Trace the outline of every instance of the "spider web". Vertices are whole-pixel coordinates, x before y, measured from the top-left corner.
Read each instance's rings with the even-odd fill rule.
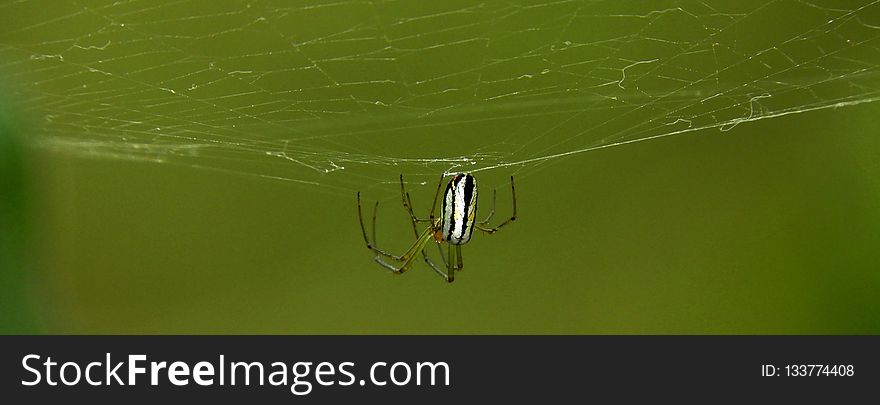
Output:
[[[368,1],[99,1],[37,2],[24,0],[0,2],[0,79],[12,90],[14,107],[34,119],[30,144],[69,153],[176,164],[313,185],[325,191],[345,193],[395,181],[398,172],[429,183],[441,172],[498,170],[523,176],[557,160],[595,150],[708,129],[724,132],[749,121],[876,101],[880,96],[880,6],[877,1],[845,2],[804,1],[668,2],[589,1],[445,2]]]

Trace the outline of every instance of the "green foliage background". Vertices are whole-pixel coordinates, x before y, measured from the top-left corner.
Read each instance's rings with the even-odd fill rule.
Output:
[[[502,19],[505,4],[489,2],[473,10],[467,4],[406,2],[294,8],[272,2],[161,3],[154,14],[133,3],[117,5],[98,1],[41,7],[10,2],[0,9],[0,82],[9,87],[0,128],[0,333],[516,333],[877,334],[880,330],[880,139],[877,35],[867,27],[878,22],[875,4],[713,2],[715,15],[696,3],[562,2],[560,16],[587,18],[560,31],[524,30],[527,25],[565,26],[547,7],[527,8]],[[440,172],[476,169],[485,214],[490,190],[497,187],[500,218],[511,210],[505,177],[516,175],[520,220],[493,236],[477,234],[463,252],[465,268],[450,286],[421,264],[399,277],[376,266],[362,242],[356,214],[355,191],[380,202],[378,244],[401,253],[414,239],[395,187],[398,173],[406,174],[417,211],[425,214]],[[289,76],[269,58],[278,34],[262,28],[264,20],[302,46],[285,56],[293,64],[317,58],[327,77],[354,82],[360,74],[392,79],[410,94],[381,83],[328,87],[308,69]],[[602,60],[591,75],[571,82],[557,59],[543,77],[543,65],[568,36],[590,43]],[[706,59],[683,60],[688,38],[708,38],[694,20],[710,26],[713,18],[742,23],[704,43]],[[365,61],[336,63],[334,53],[393,58],[397,71]],[[785,61],[776,53],[748,53],[775,45],[799,67],[784,74],[762,71]],[[234,82],[188,74],[190,68],[216,62]],[[280,116],[253,112],[264,98],[297,106]],[[703,71],[711,76],[666,99],[654,96]],[[407,38],[415,53],[374,43],[384,36]],[[670,63],[661,44],[645,39],[679,36]],[[486,99],[513,91],[536,95],[494,105]],[[430,47],[489,37],[492,47]],[[655,56],[679,73],[652,70],[651,64],[626,66]],[[850,10],[850,25],[824,25],[840,9]],[[716,91],[727,91],[723,107],[701,100]],[[601,146],[680,131],[678,135],[610,147]],[[373,42],[345,36],[365,26]],[[516,56],[522,47],[540,49],[536,58]],[[522,87],[522,72],[533,72],[538,82]],[[850,46],[821,36],[857,39]],[[629,13],[644,17],[619,21],[610,17]],[[279,93],[250,93],[256,84]],[[822,44],[834,57],[814,56]],[[265,50],[255,58],[245,58],[253,47]],[[689,129],[669,111],[692,120]],[[792,43],[782,40],[813,26]],[[407,17],[433,15],[406,26]],[[481,73],[445,76],[444,70]],[[279,90],[297,86],[307,89],[289,94]],[[738,69],[721,70],[726,58]],[[486,61],[487,51],[505,63]]]

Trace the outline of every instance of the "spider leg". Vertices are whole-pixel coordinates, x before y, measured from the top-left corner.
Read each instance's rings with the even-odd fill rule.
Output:
[[[484,225],[488,223],[493,217],[495,213],[496,202],[497,198],[497,189],[493,189],[493,192],[492,207],[487,217],[482,221],[477,222],[476,224],[480,225]]]
[[[435,217],[434,212],[439,194],[440,190],[442,187],[444,175],[441,175],[433,200],[430,210],[428,219],[421,219],[416,216],[413,211],[413,207],[409,193],[405,189],[402,173],[399,177],[400,183],[401,197],[403,205],[407,210],[410,215],[412,221],[418,223],[423,223],[428,222],[433,225]]]
[[[454,282],[454,274],[455,270],[452,264],[456,262],[455,255],[456,251],[451,244],[447,248],[447,255],[448,257],[446,278],[447,282]]]
[[[437,266],[429,259],[425,255],[425,260],[427,264],[431,267],[434,272],[444,279],[451,282],[453,280],[449,280],[447,276],[447,272],[446,272],[442,270]],[[441,258],[443,258],[445,264],[446,259],[445,258],[442,254],[442,247],[440,247],[441,254]],[[438,243],[438,247],[440,246]]]
[[[369,245],[367,246],[377,253],[376,258],[377,258],[381,255],[388,257],[397,261],[405,260],[403,256],[397,256],[389,253],[381,249],[374,245]],[[379,204],[378,200],[374,206],[373,214],[372,219],[372,239],[374,244],[377,242],[376,229],[377,212]]]
[[[382,255],[391,258],[395,260],[402,260],[402,258],[394,255],[383,250],[377,247],[372,244],[367,236],[363,221],[362,215],[362,211],[360,199],[360,193],[358,193],[358,213],[359,221],[362,231],[362,235],[367,248],[373,251],[378,255]],[[376,217],[378,206],[378,202],[374,205],[373,216],[373,228],[372,233],[374,242],[375,242],[376,236],[375,229]]]
[[[440,224],[436,223],[435,220],[434,210],[436,209],[437,202],[439,195],[441,189],[443,185],[444,174],[441,174],[438,181],[438,185],[432,202],[431,209],[431,213],[429,214],[429,218],[433,226],[439,229]],[[439,242],[437,245],[440,256],[444,263],[445,267],[449,268],[449,264],[443,254],[442,248]],[[447,279],[450,283],[452,280]]]
[[[425,262],[436,272],[445,278],[445,273],[437,267],[433,261],[429,258],[426,250],[427,248],[422,249],[421,253]],[[442,248],[440,243],[436,243],[438,250],[440,253],[440,257],[443,261],[445,267],[446,265],[446,258],[444,257]],[[413,229],[416,238],[420,237],[419,236],[418,231],[415,223],[412,223]]]
[[[456,254],[457,258],[457,267],[454,269],[457,271],[461,271],[463,268],[463,261],[461,251],[461,245],[455,245]]]
[[[432,239],[432,232],[431,228],[427,228],[406,253],[400,256],[389,256],[394,260],[402,262],[400,266],[396,267],[382,260],[379,255],[380,251],[376,250],[377,254],[374,258],[375,261],[387,269],[398,275],[407,271],[412,262],[419,252],[424,250],[425,245]]]
[[[420,223],[429,222],[432,227],[436,226],[435,222],[434,211],[436,207],[436,201],[442,186],[443,174],[440,178],[431,207],[431,212],[428,219],[421,219],[416,216],[413,211],[413,205],[411,201],[410,194],[406,191],[402,173],[399,178],[400,182],[401,199],[404,207],[409,214],[411,219],[414,235],[418,238],[419,232],[418,234],[417,224]],[[426,263],[445,278],[445,274],[429,259],[425,250],[422,250],[422,255]],[[438,250],[443,261],[446,266],[446,260],[441,246],[438,243]]]
[[[510,179],[511,184],[512,200],[513,211],[512,216],[497,226],[493,228],[486,228],[479,224],[475,224],[475,228],[488,234],[493,234],[503,227],[516,220],[517,216],[517,210],[515,190],[513,176],[511,176]]]
[[[375,253],[374,261],[396,274],[400,274],[406,271],[417,253],[423,250],[426,243],[431,240],[433,233],[433,229],[429,227],[422,233],[408,251],[402,255],[398,256],[385,251],[375,246],[376,238],[376,225],[375,227],[378,206],[378,202],[375,204],[373,214],[373,229],[372,229],[373,243],[372,244],[367,236],[363,221],[362,209],[360,199],[360,193],[358,193],[358,210],[359,220],[362,230],[362,234],[367,248]],[[381,256],[384,256],[394,261],[403,263],[399,266],[393,265],[383,260]]]

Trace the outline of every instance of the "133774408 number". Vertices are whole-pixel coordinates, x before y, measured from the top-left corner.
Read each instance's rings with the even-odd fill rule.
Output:
[[[854,369],[853,365],[837,364],[839,365],[807,364],[789,364],[784,367],[784,374],[791,377],[802,376],[854,376]]]

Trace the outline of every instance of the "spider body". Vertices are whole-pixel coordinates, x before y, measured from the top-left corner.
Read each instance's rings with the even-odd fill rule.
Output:
[[[475,178],[470,174],[457,174],[449,182],[444,193],[440,227],[442,239],[447,242],[454,245],[464,245],[469,241],[473,231],[477,206],[477,188]]]
[[[513,209],[513,215],[494,228],[483,227],[494,217],[496,194],[493,189],[492,209],[484,221],[476,221],[477,201],[478,197],[476,181],[473,175],[464,173],[455,174],[447,184],[442,203],[441,215],[438,219],[434,214],[444,176],[441,176],[431,207],[429,219],[420,219],[414,215],[409,194],[405,188],[402,174],[400,178],[400,187],[403,206],[409,213],[416,240],[404,254],[398,256],[376,247],[376,221],[378,202],[374,205],[373,218],[372,243],[368,237],[364,225],[359,192],[358,195],[358,214],[363,237],[368,249],[374,252],[374,261],[394,274],[401,274],[408,270],[414,258],[420,253],[428,265],[439,275],[449,282],[454,281],[454,273],[463,269],[461,246],[469,242],[475,228],[490,235],[516,219],[516,198],[513,177],[510,177]],[[425,250],[427,243],[432,240],[436,242],[445,266],[445,272],[429,258]],[[417,227],[419,223],[427,223],[428,227],[420,233]],[[442,247],[443,243],[447,244],[445,256]]]

